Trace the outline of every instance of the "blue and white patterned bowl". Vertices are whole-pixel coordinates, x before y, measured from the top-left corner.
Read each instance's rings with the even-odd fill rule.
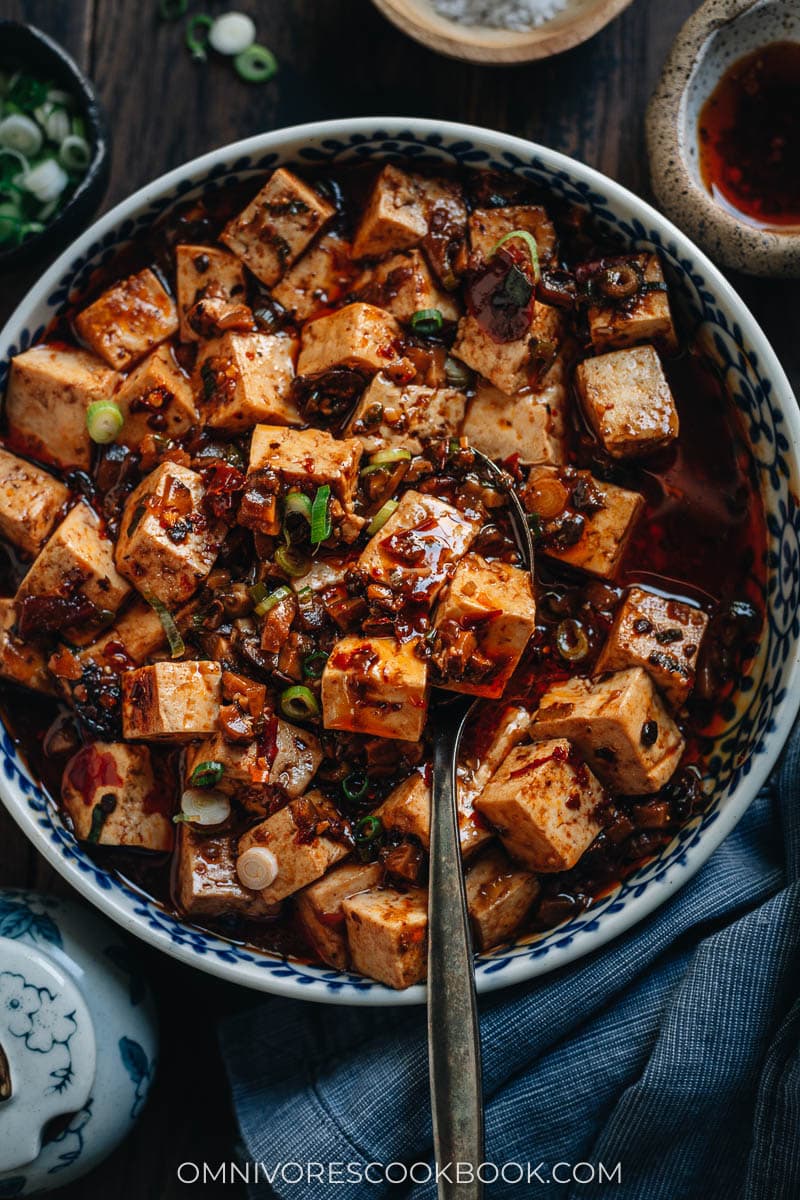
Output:
[[[637,248],[657,248],[668,267],[674,295],[718,364],[740,413],[757,463],[769,526],[767,606],[768,619],[757,659],[736,703],[730,705],[709,765],[714,786],[707,811],[684,827],[661,855],[580,916],[553,931],[480,955],[475,963],[478,991],[489,991],[541,975],[594,950],[648,915],[694,874],[741,817],[769,773],[788,734],[800,702],[798,591],[800,584],[800,456],[800,415],[784,372],[757,323],[719,271],[679,230],[630,192],[586,166],[550,150],[506,135],[460,124],[411,119],[366,118],[309,124],[252,138],[207,154],[146,186],[94,224],[42,277],[0,335],[0,392],[4,385],[9,357],[31,344],[98,266],[178,200],[292,162],[314,165],[398,157],[507,171],[528,179],[585,209],[607,231]],[[6,732],[2,731],[3,768],[0,794],[10,813],[52,865],[95,905],[132,932],[180,960],[227,979],[268,992],[337,1004],[410,1004],[424,1001],[422,985],[399,994],[356,975],[312,966],[245,948],[184,923],[94,864],[64,826],[51,803],[34,782]]]

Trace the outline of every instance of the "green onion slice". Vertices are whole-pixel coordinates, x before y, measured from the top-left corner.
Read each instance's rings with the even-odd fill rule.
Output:
[[[190,775],[190,783],[192,787],[203,788],[211,788],[220,783],[224,774],[224,766],[220,761],[210,760],[197,764]]]
[[[329,656],[326,652],[319,650],[303,657],[302,664],[303,675],[308,679],[317,680],[321,678]]]
[[[208,33],[215,22],[208,14],[194,14],[188,21],[186,29],[186,44],[194,60],[198,62],[205,62],[207,58],[207,51]]]
[[[230,817],[231,807],[229,798],[221,792],[190,787],[184,790],[181,797],[181,811],[172,818],[175,823],[188,822],[203,826],[213,826],[220,825]]]
[[[581,624],[576,620],[569,618],[560,622],[556,631],[556,647],[561,657],[570,662],[580,661],[586,657],[589,652],[589,644],[587,636]]]
[[[360,819],[355,825],[354,832],[356,843],[362,845],[372,843],[382,835],[383,831],[383,824],[380,817],[373,815],[369,815]]]
[[[86,426],[90,437],[96,444],[107,444],[114,441],[124,425],[124,417],[118,405],[112,401],[102,400],[91,403],[86,412]]]
[[[413,331],[418,334],[425,337],[434,335],[441,331],[443,324],[443,317],[440,310],[431,308],[419,310],[413,313],[410,319],[410,324]]]
[[[43,139],[42,131],[36,121],[23,114],[11,114],[0,121],[0,146],[7,149],[14,150],[28,157],[33,157],[38,154],[42,147]]]
[[[254,603],[254,610],[257,616],[263,616],[279,603],[292,595],[292,589],[286,585],[282,585],[269,594],[264,584],[260,582],[249,589],[249,594]]]
[[[85,139],[76,135],[69,135],[62,141],[59,151],[59,159],[63,167],[71,172],[85,171],[91,160],[91,147]]]
[[[330,485],[324,484],[318,488],[312,504],[311,525],[311,534],[310,538],[312,545],[318,545],[326,540],[331,536],[332,528],[332,522],[329,509],[331,490]]]
[[[275,551],[274,560],[277,566],[291,578],[301,578],[307,574],[311,566],[311,560],[296,547],[288,546],[281,546]]]
[[[472,381],[473,376],[471,371],[464,363],[453,357],[449,356],[445,359],[444,370],[447,381],[450,386],[456,388],[465,388],[469,386]]]
[[[412,455],[408,449],[398,447],[396,448],[388,448],[380,450],[370,456],[369,461],[369,466],[381,466],[392,465],[402,461],[411,461]]]
[[[218,53],[225,56],[233,57],[242,53],[255,43],[256,27],[251,17],[240,12],[228,12],[216,18],[209,35],[209,45]]]
[[[319,704],[314,694],[308,687],[301,685],[295,685],[284,690],[281,694],[279,702],[282,713],[287,719],[305,721],[319,716],[320,711]]]
[[[370,782],[369,777],[364,771],[358,770],[354,770],[343,779],[342,784],[342,790],[346,799],[352,803],[356,803],[364,798],[368,791]]]
[[[49,203],[61,195],[70,182],[68,176],[58,161],[54,158],[45,158],[27,172],[24,178],[24,188],[30,193],[43,205]]]
[[[541,280],[541,274],[537,244],[534,238],[528,231],[522,230],[513,230],[502,237],[493,248],[489,256],[492,257],[499,251],[502,246],[512,239],[520,239],[525,243],[529,251],[533,268],[534,282],[537,283]]]
[[[366,531],[369,536],[373,535],[380,531],[398,507],[399,502],[395,500],[387,500],[375,514],[367,527]]]
[[[278,68],[277,58],[267,47],[255,43],[236,55],[233,61],[235,70],[240,77],[247,82],[258,83],[266,83],[276,75]]]
[[[98,844],[104,826],[108,818],[115,810],[117,806],[117,798],[114,794],[109,792],[102,796],[100,800],[93,808],[90,829],[86,841],[91,844]]]
[[[159,617],[168,642],[172,659],[179,659],[185,652],[185,644],[172,614],[164,603],[157,597],[151,593],[143,593],[144,597]]]
[[[295,491],[287,494],[284,499],[283,533],[287,544],[291,541],[290,521],[294,518],[306,521],[310,528],[312,521],[312,515],[313,507],[311,498],[302,492]],[[292,527],[297,529],[296,520]]]

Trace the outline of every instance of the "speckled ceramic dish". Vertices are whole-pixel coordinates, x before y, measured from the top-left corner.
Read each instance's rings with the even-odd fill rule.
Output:
[[[647,139],[653,191],[664,212],[702,245],[711,256],[726,265],[755,275],[800,277],[800,228],[760,229],[729,212],[709,194],[700,177],[698,145],[698,118],[703,105],[726,70],[738,59],[760,47],[776,41],[800,41],[800,7],[795,0],[707,0],[685,24],[674,43],[649,106],[647,116]]]
[[[511,172],[588,211],[604,232],[633,249],[657,249],[670,276],[670,296],[724,378],[752,449],[768,517],[767,616],[759,653],[735,700],[722,708],[723,722],[709,756],[709,803],[705,812],[694,817],[662,852],[582,913],[557,928],[483,953],[476,958],[477,989],[484,992],[529,980],[598,949],[652,912],[693,875],[742,816],[771,770],[800,706],[800,508],[800,412],[776,356],[746,306],[709,260],[660,214],[610,179],[556,152],[504,134],[463,125],[428,120],[365,118],[313,124],[265,134],[215,151],[173,171],[138,192],[95,223],[43,276],[0,334],[0,393],[4,387],[9,357],[30,345],[100,264],[177,202],[211,188],[263,174],[281,163],[320,164],[398,158]],[[55,807],[33,781],[8,733],[1,728],[0,796],[10,813],[49,862],[96,906],[143,939],[184,962],[238,983],[283,995],[339,1004],[414,1004],[426,998],[422,985],[398,993],[360,976],[265,953],[202,930],[173,915],[94,862],[63,823]]]

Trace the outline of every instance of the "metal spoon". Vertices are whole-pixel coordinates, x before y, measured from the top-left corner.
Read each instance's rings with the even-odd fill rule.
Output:
[[[441,1175],[437,1184],[439,1200],[480,1200],[484,1190],[477,1173],[484,1156],[484,1131],[480,1039],[475,990],[473,958],[460,846],[456,786],[456,765],[461,738],[475,700],[451,692],[449,700],[438,707],[434,732],[430,833],[427,1000],[429,1069],[435,1162],[440,1167],[451,1164],[450,1180]],[[491,484],[507,496],[513,534],[526,569],[533,575],[533,544],[527,519],[509,476],[484,455],[474,450],[476,461]],[[458,1162],[472,1167],[470,1183],[456,1183],[455,1167]]]

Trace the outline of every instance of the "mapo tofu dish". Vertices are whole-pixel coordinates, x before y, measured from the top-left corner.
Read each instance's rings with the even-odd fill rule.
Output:
[[[437,708],[456,692],[476,698],[459,765],[458,802],[466,885],[476,951],[556,925],[589,905],[664,847],[706,802],[711,749],[753,657],[763,615],[765,522],[750,454],[722,385],[677,317],[659,255],[606,242],[585,215],[509,175],[388,164],[275,172],[186,201],[104,265],[42,340],[11,360],[0,451],[0,650],[4,719],[72,832],[98,861],[192,922],[242,942],[405,987],[424,979],[431,750]],[[502,467],[525,508],[536,548],[532,579],[512,537],[507,495],[481,467],[476,450]]]

